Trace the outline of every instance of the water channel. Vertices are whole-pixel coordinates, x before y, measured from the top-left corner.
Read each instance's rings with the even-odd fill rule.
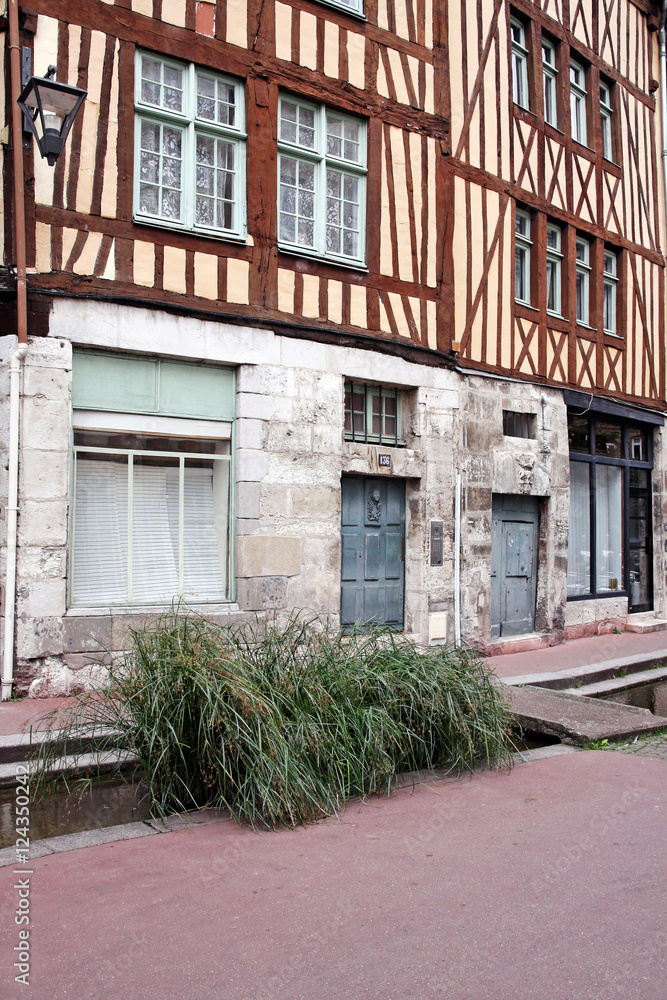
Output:
[[[83,788],[69,792],[63,783],[54,796],[32,803],[30,814],[30,842],[59,835],[143,820],[149,817],[148,801],[145,795],[145,786],[112,775],[91,781]],[[667,680],[600,696],[605,700],[648,709],[654,714],[667,717]],[[15,806],[15,788],[0,788],[0,848],[14,845],[16,839],[14,810]],[[525,732],[514,737],[517,750],[527,750],[560,742],[555,738],[538,733]]]

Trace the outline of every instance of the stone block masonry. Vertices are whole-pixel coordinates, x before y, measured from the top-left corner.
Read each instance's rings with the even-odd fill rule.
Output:
[[[535,629],[552,640],[619,627],[627,609],[621,601],[565,603],[569,512],[569,475],[566,409],[560,390],[415,364],[376,351],[310,343],[268,332],[101,303],[55,300],[51,320],[51,337],[31,340],[25,371],[22,417],[16,647],[18,689],[35,695],[66,694],[100,681],[105,674],[95,661],[128,647],[128,627],[154,622],[168,607],[76,609],[67,606],[71,448],[71,345],[227,365],[236,370],[234,553],[235,601],[223,604],[200,604],[195,610],[223,623],[250,616],[283,615],[295,609],[308,610],[338,621],[341,579],[341,478],[346,475],[399,478],[406,484],[404,632],[423,643],[454,639],[455,486],[458,473],[462,481],[460,594],[462,638],[481,649],[490,643],[493,501],[497,494],[534,497],[539,501],[539,550]],[[344,386],[347,379],[399,388],[402,401],[403,447],[345,440]],[[667,523],[667,483],[662,468],[661,436],[656,435],[655,517]],[[534,437],[518,439],[503,435],[504,409],[531,414]],[[430,522],[443,523],[442,564],[430,565]],[[663,600],[667,553],[655,551],[656,607]],[[7,363],[16,341],[0,341],[0,387],[7,386]],[[379,465],[379,452],[390,455],[390,467]],[[0,420],[7,421],[7,406],[0,397]],[[0,466],[0,502],[7,480]]]

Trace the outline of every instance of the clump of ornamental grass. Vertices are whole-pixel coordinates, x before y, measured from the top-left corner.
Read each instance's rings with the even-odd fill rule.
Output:
[[[400,773],[429,769],[462,770],[509,764],[512,747],[510,713],[478,656],[472,651],[447,647],[422,648],[386,627],[368,627],[344,635],[319,619],[294,614],[284,623],[255,620],[222,625],[198,616],[172,614],[151,627],[130,630],[131,650],[109,668],[109,686],[79,696],[75,704],[56,715],[60,743],[45,743],[38,762],[37,783],[46,788],[46,776],[63,751],[76,755],[92,738],[99,762],[113,749],[135,758],[155,816],[202,807],[227,808],[237,821],[266,825],[294,825],[337,812],[350,797],[386,791]]]

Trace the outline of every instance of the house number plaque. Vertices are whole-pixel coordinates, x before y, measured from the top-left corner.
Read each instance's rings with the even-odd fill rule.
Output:
[[[391,468],[391,454],[379,454],[378,457],[379,465],[380,467]]]

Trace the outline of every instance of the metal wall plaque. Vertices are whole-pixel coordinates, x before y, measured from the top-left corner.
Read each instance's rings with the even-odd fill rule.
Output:
[[[444,525],[442,521],[431,521],[430,546],[430,564],[433,566],[442,566],[444,553]]]
[[[391,454],[379,454],[378,456],[379,466],[389,468],[391,467]]]

